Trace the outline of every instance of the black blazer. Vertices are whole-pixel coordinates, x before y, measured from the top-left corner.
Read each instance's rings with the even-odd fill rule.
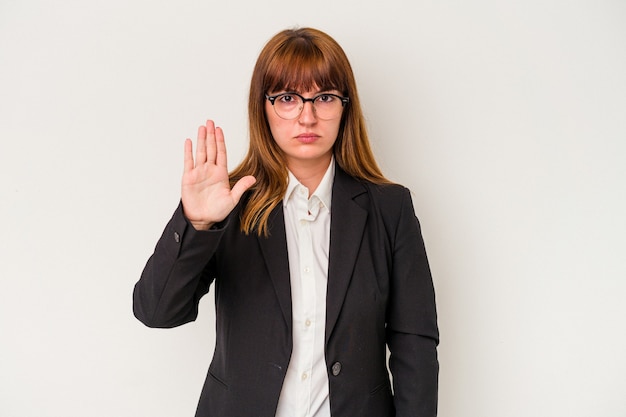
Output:
[[[325,354],[329,383],[331,413],[333,417],[431,417],[436,415],[438,375],[437,345],[438,335],[433,285],[419,226],[408,189],[398,185],[377,185],[351,178],[337,166],[332,195],[329,267],[328,275]],[[292,318],[289,267],[282,204],[271,213],[269,238],[242,234],[239,229],[239,205],[221,225],[209,231],[196,231],[185,218],[179,206],[166,228],[134,289],[134,314],[149,327],[175,327],[197,318],[199,300],[215,281],[216,313],[216,347],[198,405],[196,417],[274,417],[292,349]],[[391,352],[389,364],[393,377],[393,394],[386,364],[386,344]]]

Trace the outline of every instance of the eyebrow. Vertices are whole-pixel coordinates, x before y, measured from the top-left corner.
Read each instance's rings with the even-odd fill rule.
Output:
[[[313,96],[317,96],[323,94],[334,94],[341,95],[341,91],[334,89],[323,89],[321,90],[317,90],[319,91],[313,93]],[[272,95],[287,94],[297,94],[301,95],[304,93],[294,90],[279,90],[279,92],[272,93]]]

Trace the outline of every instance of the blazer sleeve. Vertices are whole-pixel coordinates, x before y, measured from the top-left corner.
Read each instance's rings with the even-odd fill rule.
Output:
[[[415,215],[409,189],[404,189],[398,223],[396,229],[393,250],[393,266],[390,287],[390,300],[388,305],[386,334],[390,355],[389,365],[393,377],[394,403],[396,410],[396,417],[433,417],[437,414],[438,380],[439,367],[436,351],[439,340],[433,283],[418,219]]]
[[[136,317],[148,327],[169,328],[178,326],[196,319],[198,312],[198,304],[201,297],[208,292],[210,284],[214,279],[212,268],[212,258],[219,244],[223,231],[223,225],[208,231],[198,231],[188,222],[183,213],[180,203],[165,229],[134,288],[133,297],[133,311]]]

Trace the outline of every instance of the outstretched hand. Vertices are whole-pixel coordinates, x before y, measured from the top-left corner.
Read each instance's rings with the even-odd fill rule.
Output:
[[[191,139],[186,139],[184,149],[184,170],[182,180],[181,195],[184,214],[194,227],[198,230],[208,230],[213,224],[224,220],[237,204],[244,192],[254,184],[256,180],[253,176],[247,176],[240,179],[231,189],[228,176],[226,148],[222,129],[215,126],[214,121],[208,120],[205,125],[198,128],[196,154],[194,159]]]

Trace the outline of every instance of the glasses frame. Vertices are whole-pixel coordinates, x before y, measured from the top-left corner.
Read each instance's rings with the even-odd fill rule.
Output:
[[[313,110],[318,118],[319,117],[315,109],[315,100],[322,96],[332,96],[339,99],[343,109],[349,102],[349,97],[340,96],[336,94],[330,93],[320,93],[310,98],[306,98],[299,94],[295,92],[286,92],[271,96],[266,93],[265,97],[271,104],[277,116],[285,120],[294,120],[298,118],[301,114],[304,108],[305,102],[311,102]],[[302,106],[298,114],[294,117],[289,119],[282,116],[278,113],[274,105],[276,99],[285,95],[294,95],[298,97],[302,100]],[[321,119],[324,120],[333,120],[331,119]]]

